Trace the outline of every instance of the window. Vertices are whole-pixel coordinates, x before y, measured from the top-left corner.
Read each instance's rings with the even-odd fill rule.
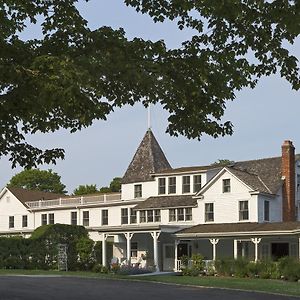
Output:
[[[153,210],[147,210],[147,222],[153,222]]]
[[[161,220],[161,215],[160,210],[156,209],[155,211],[154,209],[154,221],[156,222],[160,222]]]
[[[176,221],[176,209],[169,209],[169,221],[171,222]]]
[[[128,224],[128,209],[126,208],[121,208],[121,224]]]
[[[137,211],[132,208],[130,208],[130,223],[137,223]]]
[[[182,179],[182,193],[190,193],[190,176],[183,176]]]
[[[47,214],[42,214],[41,217],[41,225],[47,225]]]
[[[184,208],[178,208],[177,211],[177,220],[180,221],[184,221]]]
[[[268,201],[264,201],[264,221],[270,221],[270,202]]]
[[[145,223],[146,221],[146,211],[140,211],[140,223]]]
[[[142,185],[140,184],[136,185],[134,185],[134,198],[141,198],[142,196]]]
[[[169,222],[180,221],[191,221],[192,219],[192,208],[178,208],[176,209],[169,209]]]
[[[22,227],[27,227],[28,225],[28,216],[27,215],[23,215],[22,218]]]
[[[49,224],[54,224],[54,213],[50,213],[48,217],[49,219]]]
[[[185,211],[185,220],[187,221],[191,221],[192,219],[192,208],[186,208]]]
[[[102,225],[108,225],[108,210],[102,210]]]
[[[168,180],[168,193],[171,194],[175,194],[176,192],[176,177],[169,177]]]
[[[77,212],[71,212],[71,225],[77,225]]]
[[[159,178],[158,181],[158,194],[165,194],[166,192],[166,179],[164,178]]]
[[[239,201],[239,220],[248,220],[249,218],[248,201]]]
[[[89,211],[83,211],[83,226],[89,226]]]
[[[131,257],[136,258],[138,253],[137,254],[138,250],[138,243],[136,242],[131,242]]]
[[[201,175],[194,175],[193,178],[193,192],[196,193],[201,189]]]
[[[223,179],[223,193],[230,193],[231,189],[230,183],[230,179]]]
[[[214,204],[212,203],[205,203],[205,222],[210,222],[214,221]]]
[[[14,228],[14,216],[9,216],[9,228]]]

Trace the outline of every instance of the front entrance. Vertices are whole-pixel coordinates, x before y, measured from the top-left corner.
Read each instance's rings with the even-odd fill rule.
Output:
[[[173,271],[175,267],[175,254],[174,245],[172,244],[164,244],[163,247],[163,271]]]
[[[276,261],[277,260],[282,257],[287,256],[289,256],[289,243],[272,243],[271,246],[271,251],[272,259]]]
[[[191,247],[189,243],[186,243],[182,242],[178,244],[177,249],[177,256],[179,259],[183,256],[187,256],[190,257],[191,255]]]

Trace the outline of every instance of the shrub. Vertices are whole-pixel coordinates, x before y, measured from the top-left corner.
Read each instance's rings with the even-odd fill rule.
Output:
[[[239,258],[232,261],[232,274],[237,277],[242,278],[247,277],[248,275],[248,266],[249,262],[247,259],[243,258]]]
[[[96,263],[93,267],[92,270],[93,272],[98,273],[105,273],[105,274],[109,273],[109,269],[106,267],[100,264]]]
[[[140,268],[139,266],[123,265],[117,270],[117,272],[115,273],[122,275],[132,275],[145,274],[154,272],[154,270],[153,268],[149,268],[145,267],[146,268]]]
[[[225,276],[232,276],[233,272],[233,260],[231,259],[220,259],[215,261],[215,269],[218,275]]]
[[[296,281],[300,279],[300,264],[296,259],[289,257],[284,257],[278,260],[278,268],[279,272],[283,277],[285,279],[291,281]]]

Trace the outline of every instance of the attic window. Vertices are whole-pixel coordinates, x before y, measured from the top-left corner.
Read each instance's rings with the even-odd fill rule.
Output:
[[[223,193],[230,193],[231,191],[230,179],[223,179]]]
[[[158,194],[165,194],[166,192],[166,179],[164,178],[159,178],[158,181]]]
[[[136,184],[138,185],[134,185],[134,198],[141,198],[142,196],[142,185],[140,184]]]

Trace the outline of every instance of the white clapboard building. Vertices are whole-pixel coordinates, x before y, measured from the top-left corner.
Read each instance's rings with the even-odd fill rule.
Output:
[[[104,264],[109,264],[106,248],[107,241],[113,242],[113,255],[120,263],[141,264],[147,263],[162,271],[177,270],[180,266],[180,257],[184,255],[190,256],[194,253],[200,253],[208,260],[224,257],[246,257],[254,261],[265,258],[277,258],[288,255],[300,257],[300,222],[298,222],[298,209],[300,197],[300,155],[295,155],[295,150],[291,141],[283,141],[281,156],[256,160],[236,162],[226,165],[216,165],[172,168],[153,134],[149,128],[146,133],[124,175],[120,193],[98,194],[81,197],[68,196],[16,188],[4,188],[0,195],[0,235],[14,235],[30,236],[33,230],[41,225],[59,223],[85,226],[89,232],[92,239],[102,241]]]

